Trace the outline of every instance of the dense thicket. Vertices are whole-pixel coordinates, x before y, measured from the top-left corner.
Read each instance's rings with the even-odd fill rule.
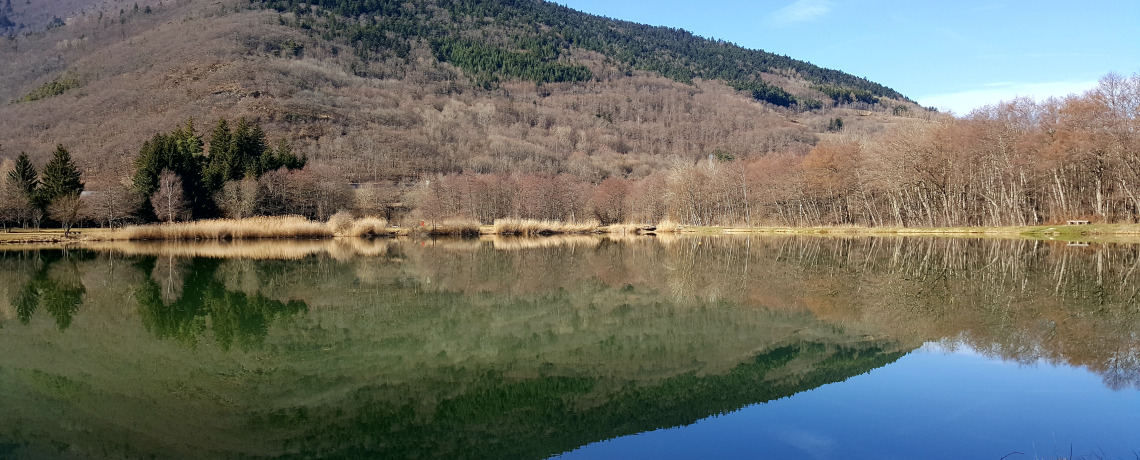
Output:
[[[655,27],[587,14],[553,3],[538,0],[448,1],[405,2],[393,0],[259,0],[269,8],[295,14],[292,24],[321,33],[326,38],[343,38],[353,44],[361,55],[404,57],[417,40],[429,42],[440,60],[457,65],[483,84],[493,83],[500,76],[520,78],[540,83],[581,81],[591,78],[588,68],[567,58],[573,48],[597,52],[608,60],[629,68],[653,72],[683,83],[697,78],[723,80],[737,88],[751,91],[755,98],[786,107],[797,103],[815,109],[819,102],[795,97],[761,79],[762,72],[797,76],[822,87],[905,100],[897,91],[866,79],[764,51],[746,49],[727,42],[700,37],[681,29]]]

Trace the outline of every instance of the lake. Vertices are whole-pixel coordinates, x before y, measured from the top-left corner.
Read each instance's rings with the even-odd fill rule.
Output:
[[[597,236],[412,240],[255,241],[223,243],[93,243],[82,248],[0,249],[0,458],[151,458],[628,459],[632,458],[975,459],[1140,458],[1140,245],[962,238],[737,236],[683,237],[623,237]]]

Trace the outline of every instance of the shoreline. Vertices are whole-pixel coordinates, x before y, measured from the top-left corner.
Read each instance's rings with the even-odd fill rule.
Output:
[[[666,231],[649,232],[639,230],[640,226],[625,225],[600,226],[588,231],[559,233],[565,235],[619,234],[636,235],[651,233],[665,233],[694,236],[739,235],[835,236],[840,237],[872,236],[983,237],[1075,241],[1100,241],[1114,237],[1140,243],[1140,224],[1106,224],[1000,227],[752,227],[684,226]],[[262,238],[157,238],[135,239],[118,236],[122,229],[81,228],[72,230],[70,235],[64,236],[62,229],[15,229],[6,232],[0,231],[0,247],[26,244],[51,245],[93,242],[124,241],[178,241],[182,242],[203,241],[266,240],[320,240],[342,238],[383,238],[412,235],[420,232],[408,227],[387,227],[374,235],[362,236],[339,235],[266,237]],[[494,225],[480,225],[477,234],[511,236],[496,232]],[[449,236],[424,233],[425,237]]]

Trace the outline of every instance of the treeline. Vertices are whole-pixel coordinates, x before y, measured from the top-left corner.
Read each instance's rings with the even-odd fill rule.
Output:
[[[309,177],[316,174],[292,173],[305,167],[307,157],[292,153],[290,145],[283,140],[275,148],[268,145],[264,131],[257,125],[241,119],[233,129],[223,117],[212,129],[208,152],[201,135],[196,133],[193,120],[169,133],[160,133],[144,143],[135,161],[135,171],[132,181],[85,193],[81,173],[65,147],[60,145],[44,168],[42,177],[25,152],[19,156],[0,190],[0,221],[4,226],[39,227],[47,220],[69,231],[77,223],[84,222],[109,227],[156,220],[168,222],[226,216],[245,217],[251,214],[251,196],[255,195],[267,201],[266,207],[278,213],[302,215],[323,220],[345,205],[333,206],[331,211],[324,211],[329,205],[304,200],[323,196],[322,187]],[[264,175],[263,183],[270,185],[270,192],[259,194],[250,191],[250,183],[255,190]],[[289,181],[288,193],[273,185]],[[339,189],[346,189],[348,183],[342,183]]]
[[[51,160],[45,165],[42,177],[25,152],[19,155],[0,188],[0,223],[6,228],[10,225],[32,226],[39,227],[46,217],[52,219],[68,230],[82,217],[82,202],[80,198],[85,186],[80,173],[69,152],[64,146],[58,145],[54,151]]]
[[[463,219],[489,224],[501,218],[525,218],[571,222],[654,223],[667,220],[686,225],[733,226],[801,226],[846,225],[915,227],[1036,225],[1079,219],[1101,222],[1140,222],[1140,74],[1129,77],[1110,74],[1093,90],[1079,96],[1037,102],[1021,99],[981,109],[964,118],[904,119],[882,132],[847,132],[842,119],[832,119],[827,129],[835,133],[806,153],[787,152],[737,158],[721,151],[698,161],[675,157],[671,166],[658,167],[641,175],[585,174],[571,170],[543,172],[512,167],[500,171],[469,168],[451,174],[411,173],[390,180],[352,185],[346,178],[353,172],[310,164],[284,141],[271,148],[261,127],[240,120],[234,129],[220,119],[205,142],[191,122],[169,133],[155,135],[140,148],[133,181],[115,188],[91,192],[79,200],[84,185],[67,149],[59,147],[40,180],[26,156],[21,156],[5,182],[0,218],[8,225],[38,225],[46,216],[66,228],[81,220],[112,227],[139,221],[174,221],[222,216],[299,215],[323,221],[341,210],[361,216],[380,216],[393,223]]]
[[[844,135],[839,119],[831,124],[840,135],[815,147],[807,155],[773,154],[741,161],[727,156],[711,156],[708,161],[678,164],[636,180],[611,177],[594,184],[566,175],[457,175],[441,177],[422,187],[419,202],[425,215],[455,215],[486,221],[508,216],[566,220],[596,218],[605,223],[674,221],[689,225],[786,226],[852,225],[913,227],[1038,225],[1083,219],[1099,222],[1140,222],[1140,74],[1127,77],[1111,74],[1087,94],[1037,103],[1029,99],[1019,99],[975,111],[965,118],[913,122],[876,135]]]
[[[260,0],[266,7],[293,14],[295,19],[281,21],[320,33],[327,39],[340,38],[351,44],[363,58],[406,57],[414,42],[429,42],[438,59],[460,67],[484,87],[494,83],[501,76],[529,80],[537,83],[585,81],[593,76],[586,67],[567,60],[570,47],[601,53],[608,62],[624,68],[653,72],[680,82],[691,82],[696,78],[724,80],[738,89],[750,91],[756,99],[786,107],[820,108],[822,101],[794,96],[761,80],[760,73],[777,73],[796,76],[824,88],[903,100],[908,100],[895,90],[859,77],[776,54],[746,49],[724,41],[702,38],[684,30],[650,26],[586,14],[551,2],[519,0],[424,2],[411,3],[388,0]]]

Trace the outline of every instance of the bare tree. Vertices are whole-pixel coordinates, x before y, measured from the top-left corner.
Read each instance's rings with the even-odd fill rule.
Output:
[[[111,228],[123,226],[138,220],[138,211],[143,201],[141,196],[129,187],[120,185],[109,188],[104,191],[94,192],[82,198],[87,202],[83,219],[96,222],[101,226]]]
[[[158,218],[166,222],[173,222],[188,219],[189,211],[185,198],[181,178],[176,174],[169,170],[164,169],[159,176],[158,190],[150,198],[151,203]]]
[[[82,214],[83,210],[84,202],[78,194],[69,194],[57,198],[48,205],[48,215],[53,219],[59,222],[64,230],[64,235],[68,236],[70,231],[77,222]]]
[[[0,184],[0,221],[6,230],[16,226],[21,226],[26,228],[33,220],[34,215],[37,210],[28,198],[26,193],[22,190],[6,182]]]
[[[254,216],[258,210],[259,192],[259,185],[256,179],[248,178],[238,181],[232,181],[226,182],[215,198],[216,202],[227,218],[240,219]]]

